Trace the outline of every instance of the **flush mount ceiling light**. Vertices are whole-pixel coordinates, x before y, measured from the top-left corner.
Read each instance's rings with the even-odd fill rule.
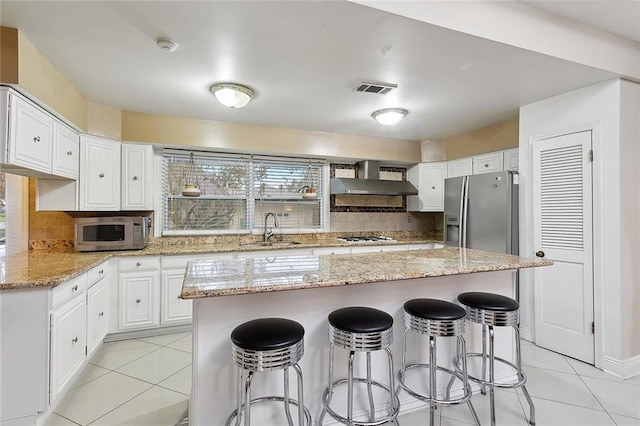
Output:
[[[408,113],[408,110],[399,108],[388,108],[375,111],[371,115],[379,124],[386,125],[395,125],[401,122]]]
[[[239,84],[231,83],[217,83],[210,87],[211,93],[215,96],[220,103],[231,108],[241,108],[247,105],[251,101],[254,96],[254,91],[248,87]]]

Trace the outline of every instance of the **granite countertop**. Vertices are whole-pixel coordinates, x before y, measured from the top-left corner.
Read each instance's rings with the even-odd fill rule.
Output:
[[[271,292],[289,290],[339,286],[356,284],[410,279],[516,269],[552,265],[553,261],[538,259],[529,259],[516,256],[468,249],[449,248],[335,255],[303,256],[287,256],[285,251],[282,257],[226,260],[213,260],[192,262],[188,264],[181,297],[187,299]]]
[[[6,256],[0,258],[0,290],[40,287],[54,287],[70,279],[83,273],[105,261],[113,257],[138,256],[180,255],[245,251],[282,250],[297,248],[332,247],[347,246],[354,247],[353,243],[341,242],[331,238],[300,238],[301,244],[281,244],[276,242],[272,245],[261,245],[257,242],[244,242],[245,240],[229,240],[206,244],[198,243],[199,239],[181,239],[181,244],[163,244],[158,242],[140,250],[115,251],[107,252],[75,252],[70,249],[46,250],[32,250]],[[439,242],[429,239],[407,238],[394,241],[375,242],[357,245],[400,245]],[[163,239],[155,239],[161,241],[167,241]]]

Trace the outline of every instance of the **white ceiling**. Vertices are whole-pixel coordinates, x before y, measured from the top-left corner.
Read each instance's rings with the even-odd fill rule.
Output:
[[[317,2],[127,1],[0,1],[0,23],[19,29],[42,53],[87,99],[124,110],[233,122],[415,140],[443,138],[515,117],[520,106],[616,76],[614,74],[404,18],[346,1]],[[257,97],[245,108],[234,110],[222,107],[208,91],[211,83],[231,80],[254,88]],[[393,127],[380,126],[369,116],[375,110],[388,107],[402,107],[411,111],[403,123]],[[395,92],[384,96],[352,91],[363,80],[399,84]],[[159,37],[171,37],[179,46],[174,53],[163,52],[155,45]]]
[[[640,0],[575,0],[571,1],[549,0],[518,0],[533,7],[576,21],[640,42]]]

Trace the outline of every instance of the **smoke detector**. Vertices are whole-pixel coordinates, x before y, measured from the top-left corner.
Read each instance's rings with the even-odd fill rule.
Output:
[[[157,40],[157,46],[162,50],[166,52],[172,52],[176,50],[177,49],[177,45],[173,40],[166,38],[161,38]]]
[[[353,90],[357,92],[362,92],[378,94],[383,94],[381,95],[387,94],[399,86],[396,84],[387,83],[371,82],[367,82],[363,81]]]

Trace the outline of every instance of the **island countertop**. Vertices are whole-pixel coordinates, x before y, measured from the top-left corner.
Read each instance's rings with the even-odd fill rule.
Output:
[[[367,253],[320,255],[288,255],[284,250],[282,256],[226,260],[206,260],[188,263],[181,298],[190,299],[302,289],[340,286],[357,284],[465,274],[526,268],[552,265],[553,261],[538,259],[523,258],[518,256],[468,249],[450,248]]]

